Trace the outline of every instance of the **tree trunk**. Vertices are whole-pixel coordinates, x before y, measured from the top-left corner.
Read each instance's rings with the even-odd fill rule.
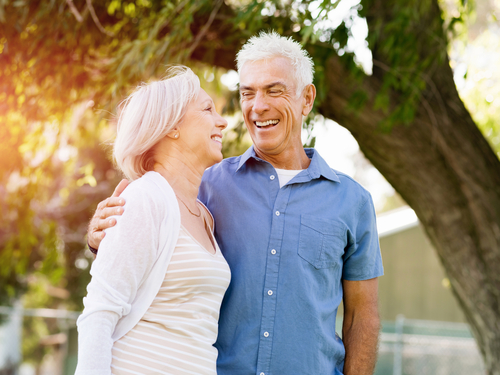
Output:
[[[329,89],[327,96],[319,109],[322,114],[349,129],[365,155],[415,211],[433,244],[450,280],[452,289],[466,316],[483,356],[488,374],[500,375],[500,168],[500,161],[478,129],[459,97],[447,56],[439,63],[438,58],[426,74],[427,87],[424,91],[413,122],[409,125],[396,125],[390,132],[384,132],[377,126],[387,115],[380,110],[374,110],[375,96],[382,86],[384,75],[392,73],[383,68],[388,66],[376,49],[371,49],[375,60],[373,75],[365,78],[361,88],[369,97],[368,103],[359,111],[353,111],[349,105],[353,94],[360,89],[360,81],[354,79],[340,62],[339,58],[329,58],[324,68]],[[393,108],[398,104],[398,92],[393,92],[390,103]],[[435,16],[439,17],[439,10],[434,3]],[[441,30],[441,42],[446,41]]]

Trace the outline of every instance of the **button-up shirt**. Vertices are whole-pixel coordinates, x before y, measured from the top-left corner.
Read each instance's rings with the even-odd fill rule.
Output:
[[[349,176],[332,170],[314,149],[305,149],[311,161],[309,167],[298,174],[281,188],[273,165],[257,157],[252,147],[241,156],[227,159],[205,171],[200,191],[200,198],[209,208],[215,219],[216,239],[232,271],[232,279],[221,306],[218,338],[216,344],[219,353],[217,366],[219,375],[235,375],[342,374],[345,354],[344,345],[335,330],[337,310],[342,298],[342,280],[364,280],[381,276],[383,271],[376,227],[374,207],[369,193]]]

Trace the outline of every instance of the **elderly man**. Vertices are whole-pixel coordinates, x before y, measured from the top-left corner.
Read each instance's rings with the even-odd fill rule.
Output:
[[[377,302],[377,279],[383,272],[372,200],[368,192],[348,176],[331,169],[314,149],[304,149],[301,140],[302,120],[312,109],[316,93],[313,81],[313,62],[298,43],[274,33],[263,33],[250,39],[242,48],[237,57],[240,82],[241,107],[245,122],[254,145],[241,156],[227,159],[205,172],[200,190],[200,200],[208,206],[216,221],[216,238],[232,272],[232,280],[222,303],[216,347],[219,352],[218,373],[224,375],[245,375],[338,374],[355,375],[372,374],[374,369],[379,325]],[[118,197],[123,185],[118,187],[113,197],[101,203],[90,225],[89,244],[96,248],[104,234],[101,230],[115,223],[106,218],[122,209],[114,207],[123,204]],[[342,299],[344,307],[342,339],[336,334],[335,327],[337,311]]]

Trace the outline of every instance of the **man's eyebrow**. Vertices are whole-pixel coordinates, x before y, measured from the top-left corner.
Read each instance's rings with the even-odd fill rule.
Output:
[[[287,87],[286,83],[285,83],[281,81],[277,81],[273,82],[269,84],[264,86],[264,89],[268,89],[273,87],[276,86],[282,86],[286,88]]]
[[[282,86],[286,88],[287,87],[286,83],[285,83],[281,81],[274,81],[276,82],[272,82],[264,86],[263,89],[268,89],[277,86]],[[242,90],[254,90],[254,88],[250,86],[243,85],[239,85],[239,89]]]

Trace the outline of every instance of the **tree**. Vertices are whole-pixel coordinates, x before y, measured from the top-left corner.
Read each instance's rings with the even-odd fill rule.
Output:
[[[408,14],[408,20],[397,32],[417,36],[414,40],[418,61],[426,63],[424,69],[409,71],[403,56],[394,55],[390,49],[397,48],[402,55],[409,46],[397,41],[398,36],[387,30],[397,19],[403,2],[389,2],[374,1],[366,3],[368,26],[378,37],[370,42],[375,65],[373,75],[364,79],[362,85],[368,101],[359,115],[350,108],[350,100],[359,88],[359,83],[351,77],[336,59],[329,60],[327,70],[331,89],[321,109],[325,116],[336,120],[351,131],[366,156],[416,212],[434,246],[450,280],[453,291],[465,314],[480,348],[489,374],[500,374],[500,329],[498,325],[500,293],[500,279],[498,275],[500,264],[500,161],[478,129],[457,93],[445,48],[447,43],[437,2],[422,2],[419,16]],[[388,118],[382,109],[376,109],[376,93],[386,85],[388,76],[398,82],[389,94],[391,108],[404,108],[404,90],[413,90],[413,84],[422,87],[418,104],[410,106],[415,112],[409,125],[393,126],[389,133],[376,128]]]
[[[129,84],[160,75],[166,62],[187,62],[200,68],[210,65],[233,70],[235,53],[246,39],[260,30],[271,28],[302,41],[315,60],[318,95],[316,110],[324,116],[335,120],[352,132],[363,152],[415,211],[434,245],[450,280],[453,291],[467,318],[484,358],[488,374],[500,374],[500,325],[500,161],[466,109],[457,92],[447,53],[450,32],[460,21],[460,17],[445,20],[437,0],[363,0],[355,6],[360,16],[366,17],[369,33],[367,41],[373,57],[373,73],[367,76],[356,64],[353,54],[345,52],[351,31],[348,19],[334,28],[323,22],[339,2],[247,1],[243,3],[215,0],[156,2],[145,0],[129,1],[113,0],[100,2],[67,0],[58,4],[28,1],[22,4],[7,2],[0,6],[0,74],[4,106],[0,111],[3,122],[8,118],[9,145],[6,152],[13,155],[20,144],[26,146],[26,137],[38,140],[49,122],[61,126],[82,107],[81,115],[75,126],[81,137],[67,131],[58,133],[54,140],[73,143],[81,139],[92,139],[92,149],[79,144],[76,148],[92,155],[75,175],[66,171],[56,190],[46,181],[43,189],[35,182],[25,184],[36,191],[20,206],[25,207],[41,191],[51,191],[47,196],[52,197],[73,179],[95,183],[94,179],[112,182],[111,165],[96,156],[106,128],[105,110],[111,109],[127,90]],[[18,246],[28,254],[41,254],[41,239],[48,238],[50,231],[31,233],[31,242],[19,243],[21,228],[26,228],[34,210],[32,206],[19,216],[17,226],[0,233],[1,258],[12,263]],[[2,185],[15,171],[27,179],[33,171],[47,170],[47,176],[57,176],[64,164],[53,160],[55,148],[45,151],[45,167],[21,168],[24,155],[3,167]],[[78,196],[86,202],[96,201],[99,194],[86,192],[73,186],[66,193],[67,197]],[[2,267],[6,285],[24,284]],[[21,273],[34,269],[36,261],[24,263]],[[43,147],[34,140],[31,145],[34,155]],[[48,214],[42,223],[58,222]],[[82,228],[74,224],[75,232],[83,235]],[[96,134],[85,131],[91,123]],[[79,216],[76,221],[80,224],[86,220]],[[78,252],[72,251],[73,264]],[[93,114],[87,109],[95,103]],[[69,207],[67,200],[61,207]]]

